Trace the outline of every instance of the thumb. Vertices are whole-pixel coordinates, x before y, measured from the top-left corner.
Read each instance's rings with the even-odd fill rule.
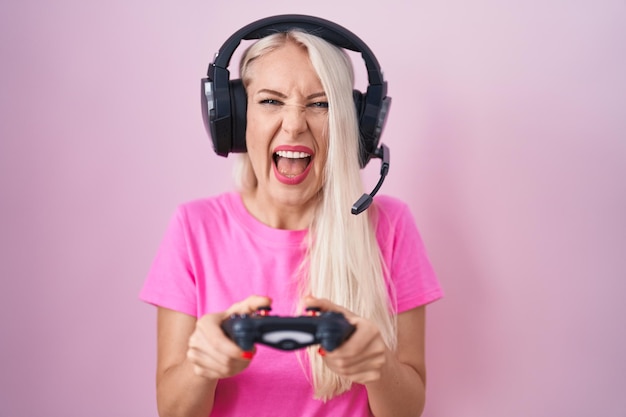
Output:
[[[224,312],[226,318],[234,314],[249,314],[253,313],[262,307],[270,307],[272,303],[272,299],[266,296],[252,295],[247,298],[234,304],[230,307]]]
[[[347,309],[338,305],[327,299],[323,298],[317,298],[311,295],[304,296],[303,303],[305,308],[313,307],[318,308],[322,311],[330,311],[342,313],[346,318],[347,320],[352,321],[352,319],[356,318],[356,315]]]

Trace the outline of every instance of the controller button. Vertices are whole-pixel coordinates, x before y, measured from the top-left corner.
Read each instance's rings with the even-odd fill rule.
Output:
[[[321,313],[321,309],[318,307],[307,307],[306,310],[306,315],[308,316],[315,317],[320,315]]]
[[[271,310],[271,307],[267,306],[263,306],[258,308],[256,314],[263,317],[268,316]]]

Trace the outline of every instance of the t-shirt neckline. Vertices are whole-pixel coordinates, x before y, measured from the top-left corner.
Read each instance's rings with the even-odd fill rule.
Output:
[[[294,230],[279,229],[271,227],[263,223],[249,213],[244,204],[240,193],[236,192],[232,192],[227,195],[227,201],[229,206],[237,220],[241,225],[259,239],[261,239],[274,246],[301,246],[308,232],[308,229]]]

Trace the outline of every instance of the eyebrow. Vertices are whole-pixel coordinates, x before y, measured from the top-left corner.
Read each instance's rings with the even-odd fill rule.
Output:
[[[288,97],[284,94],[280,92],[274,90],[268,89],[263,89],[257,92],[260,93],[266,93],[270,94],[275,95],[281,98],[286,98]],[[310,100],[315,98],[322,97],[326,96],[325,92],[320,92],[309,95],[305,99]]]

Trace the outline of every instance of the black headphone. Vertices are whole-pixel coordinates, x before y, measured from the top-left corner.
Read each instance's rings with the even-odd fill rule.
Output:
[[[280,15],[262,19],[247,25],[230,36],[223,45],[208,68],[207,77],[201,80],[201,92],[202,112],[205,128],[212,139],[214,150],[218,155],[226,156],[230,153],[246,152],[246,120],[247,98],[241,79],[230,80],[227,67],[234,52],[242,40],[259,39],[275,33],[284,32],[297,28],[317,36],[339,47],[362,53],[366,65],[369,85],[365,94],[355,89],[353,95],[359,124],[360,138],[360,167],[364,168],[372,157],[383,158],[383,147],[388,150],[383,144],[379,149],[379,141],[386,119],[391,100],[387,95],[387,83],[384,79],[378,61],[367,45],[353,33],[337,24],[317,17],[302,15]]]

